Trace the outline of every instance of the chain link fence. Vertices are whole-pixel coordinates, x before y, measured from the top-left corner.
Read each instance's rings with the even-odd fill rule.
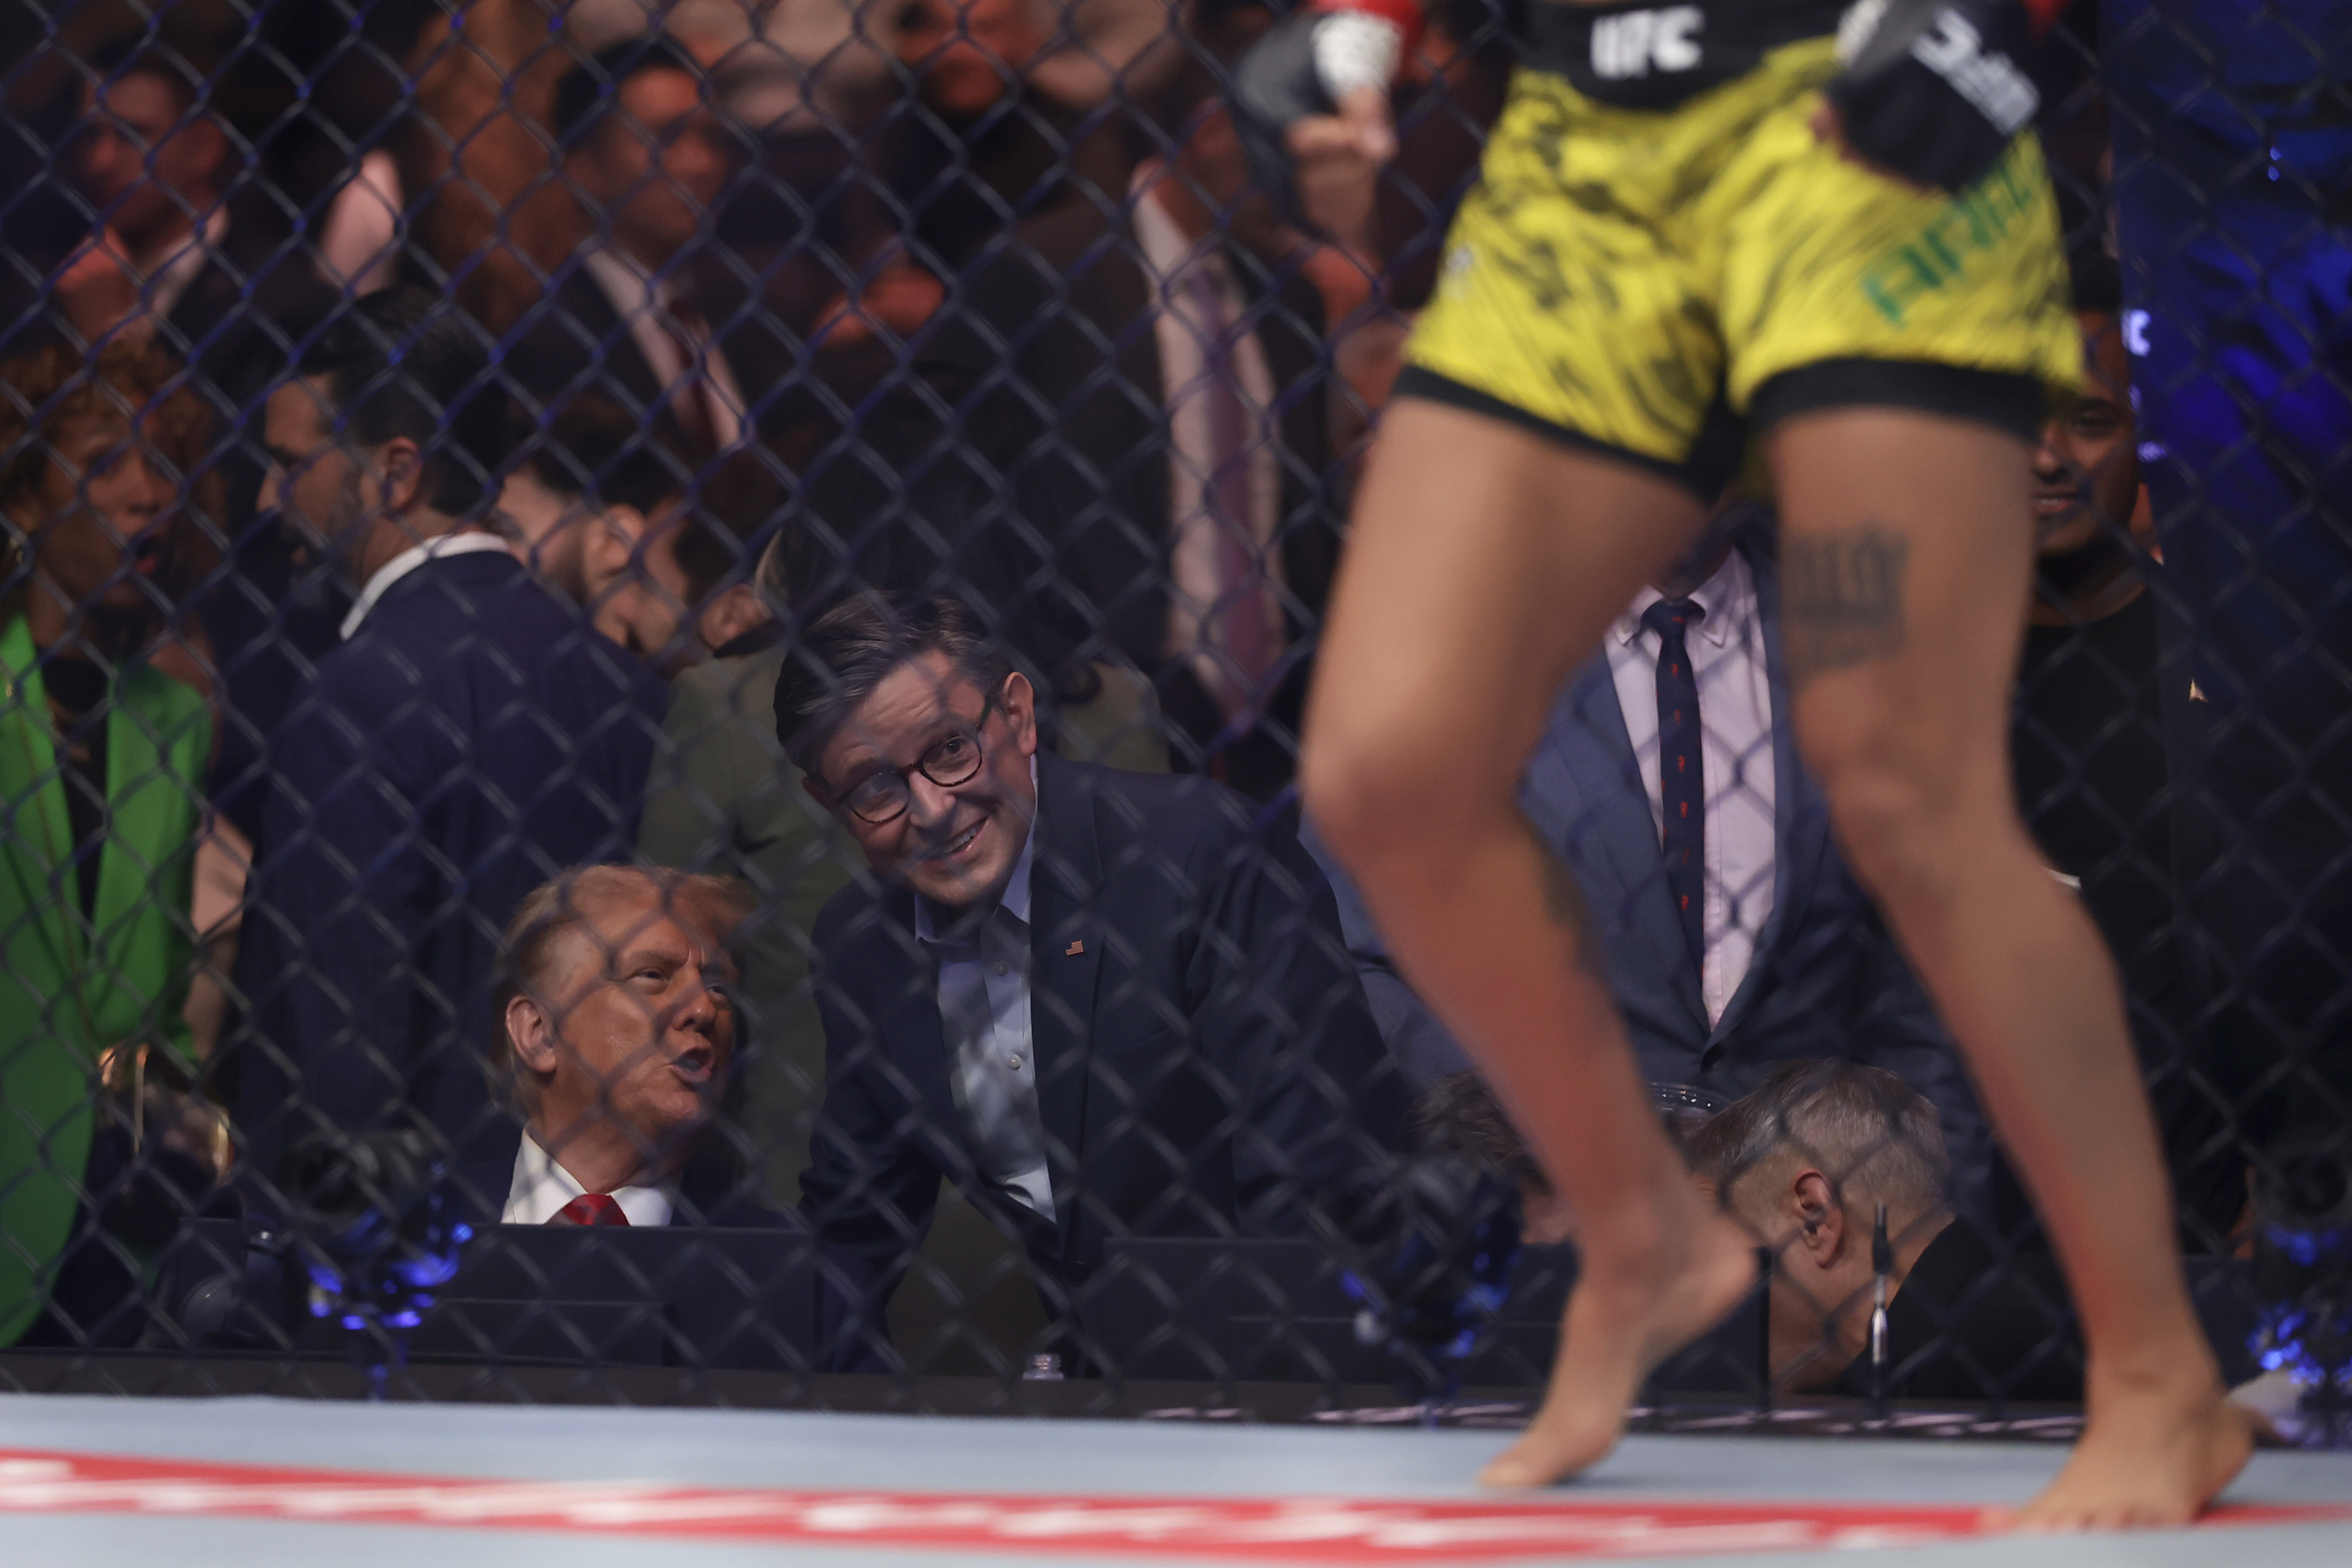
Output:
[[[1526,4],[1444,0],[1394,98],[1399,149],[1342,234],[1262,188],[1226,102],[1230,69],[1276,16],[1250,0],[0,1],[0,1386],[184,1385],[792,1400],[940,1408],[1026,1382],[1195,1411],[1457,1401],[1501,1416],[1541,1388],[1574,1262],[1573,1218],[1297,812],[1294,775],[1304,697],[1364,455],[1518,58]],[[2036,456],[2039,562],[2013,713],[2017,799],[2053,875],[2077,890],[2118,958],[2206,1322],[2232,1376],[2345,1377],[2352,963],[2352,21],[2336,1],[2084,0],[2033,62],[2084,341],[2084,386]],[[1658,1404],[1750,1412],[1842,1396],[1998,1414],[2080,1399],[2081,1354],[2063,1281],[1937,1017],[1840,853],[1788,733],[1772,515],[1737,486],[1679,583],[1698,627],[1639,603],[1562,693],[1521,789],[1528,820],[1585,890],[1659,1114],[1772,1265],[1733,1319],[1653,1380]],[[1713,853],[1687,936],[1662,842],[1661,750],[1696,746]],[[1701,724],[1667,735],[1645,705],[1679,649]]]

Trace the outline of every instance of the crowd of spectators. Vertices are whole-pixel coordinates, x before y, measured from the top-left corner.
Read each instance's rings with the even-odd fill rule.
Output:
[[[44,56],[56,166],[10,209],[0,286],[1,661],[0,1344],[156,1343],[130,1206],[187,1215],[277,1202],[277,1160],[307,1133],[415,1125],[439,1139],[477,1222],[804,1228],[821,1243],[829,1362],[889,1364],[891,1296],[956,1214],[1036,1281],[1048,1318],[1071,1312],[1112,1236],[1308,1235],[1310,1208],[1440,1123],[1509,1130],[1291,806],[1297,735],[1360,451],[1508,68],[1503,9],[1449,4],[1403,88],[1397,164],[1311,215],[1256,183],[1221,83],[1274,13],[1253,1],[921,0],[885,16],[842,4],[479,0],[464,24],[423,3],[372,7],[360,50],[294,19],[254,50],[191,6]],[[1732,495],[1705,542],[1635,603],[1560,695],[1521,790],[1529,824],[1586,890],[1645,1077],[1733,1105],[1692,1146],[1699,1174],[1783,1252],[1774,1373],[1811,1386],[1850,1372],[1859,1202],[1892,1205],[1917,1333],[2032,1227],[1945,1031],[1840,852],[1789,735],[1771,517]],[[2210,838],[2164,783],[2197,703],[2158,612],[2113,263],[2078,264],[2088,389],[2037,458],[2043,550],[2017,717],[2019,794],[2055,873],[2076,884],[2116,949],[2205,1241],[2237,1223],[2245,1190],[2202,1102],[2165,1072],[2199,1003],[2171,942],[2179,888]],[[1567,1226],[1524,1154],[1507,1160],[1544,1240]],[[315,90],[251,80],[265,55]]]

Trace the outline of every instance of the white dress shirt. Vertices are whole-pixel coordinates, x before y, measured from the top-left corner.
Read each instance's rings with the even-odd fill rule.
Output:
[[[1168,650],[1171,655],[1193,657],[1210,691],[1220,692],[1231,680],[1212,652],[1203,651],[1202,619],[1226,590],[1219,570],[1218,527],[1210,513],[1208,486],[1214,469],[1211,408],[1200,391],[1206,370],[1203,322],[1187,285],[1196,268],[1208,276],[1232,320],[1246,320],[1250,307],[1216,238],[1193,243],[1178,227],[1151,189],[1158,169],[1150,163],[1137,175],[1133,224],[1154,308],[1154,328],[1170,432],[1171,584]],[[1273,412],[1274,379],[1257,333],[1245,330],[1234,340],[1234,362],[1242,395],[1256,423],[1249,456],[1250,523],[1265,575],[1277,588],[1282,580],[1280,551],[1271,547],[1280,511],[1279,423]],[[1277,646],[1284,635],[1277,592],[1263,596]]]
[[[604,291],[663,388],[676,388],[697,374],[698,366],[687,359],[666,322],[678,291],[671,278],[648,277],[628,256],[609,248],[587,251],[581,265]],[[714,444],[721,453],[738,445],[743,436],[745,402],[740,387],[719,345],[706,338],[698,346],[700,376],[716,396],[709,400]]]
[[[571,1201],[586,1194],[582,1185],[526,1132],[518,1149],[509,1197],[500,1219],[507,1224],[542,1225],[548,1223]],[[628,1185],[613,1189],[611,1194],[631,1226],[667,1227],[674,1212],[674,1199],[668,1189],[654,1186]]]
[[[1744,558],[1735,549],[1715,573],[1689,595],[1706,612],[1686,641],[1699,696],[1705,802],[1702,994],[1710,1027],[1717,1021],[1749,968],[1759,937],[1773,908],[1777,841],[1772,705],[1763,630],[1752,574]],[[1646,587],[1604,640],[1611,673],[1662,844],[1664,822],[1656,681],[1660,640],[1642,622],[1643,613],[1664,596]]]
[[[511,547],[500,535],[470,530],[443,535],[423,541],[396,555],[375,573],[362,589],[341,625],[341,637],[346,641],[353,635],[385,592],[399,580],[431,559],[471,553],[495,551],[510,553]]]
[[[1003,1186],[1048,1222],[1055,1218],[1034,1061],[1031,989],[1030,886],[1034,841],[1034,821],[1002,900],[985,917],[942,934],[936,928],[928,900],[917,899],[916,936],[939,954],[938,987],[942,1024],[951,1061],[950,1080],[982,1175]]]
[[[331,281],[339,281],[352,298],[389,286],[396,280],[399,242],[404,219],[404,200],[395,161],[390,152],[378,147],[364,153],[356,171],[331,200],[321,229],[316,256]]]

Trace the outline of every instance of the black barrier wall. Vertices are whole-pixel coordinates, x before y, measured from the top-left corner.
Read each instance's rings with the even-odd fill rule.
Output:
[[[805,1399],[817,1375],[1401,1386],[1410,1397],[1539,1389],[1575,1264],[1570,1215],[1297,808],[1297,736],[1362,465],[1518,59],[1525,6],[1445,0],[1396,93],[1394,161],[1275,191],[1227,104],[1232,68],[1277,15],[1248,0],[542,0],[0,5],[0,1339],[8,1386],[42,1386],[42,1351],[194,1364],[540,1366],[777,1374]],[[2028,829],[2114,949],[2207,1323],[2232,1375],[2343,1375],[2347,1249],[2347,488],[2352,488],[2352,26],[2329,0],[2245,7],[2085,0],[2033,58],[2084,368],[2035,457],[2038,564],[2014,698],[2012,769]],[[1563,686],[1520,786],[1529,824],[1581,885],[1643,1075],[1706,1187],[1757,1234],[1766,1281],[1652,1392],[1759,1406],[1795,1393],[2002,1407],[2079,1399],[2082,1357],[2063,1281],[1941,1021],[1842,853],[1790,734],[1780,609],[1823,584],[1784,570],[1753,478],[1733,482],[1707,538]],[[1888,265],[1933,287],[1967,248],[1930,238]]]

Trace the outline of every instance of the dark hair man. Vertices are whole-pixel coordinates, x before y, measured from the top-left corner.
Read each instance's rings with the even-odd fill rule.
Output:
[[[2075,1401],[2082,1396],[2082,1362],[2063,1283],[2047,1253],[1999,1253],[1972,1224],[1953,1215],[1944,1200],[1950,1172],[1936,1109],[1895,1075],[1870,1066],[1826,1061],[1782,1062],[1756,1091],[1717,1114],[1692,1139],[1688,1153],[1701,1181],[1777,1256],[1769,1290],[1769,1373],[1777,1387],[1805,1391],[1831,1388],[1864,1397],[1878,1393],[1868,1340],[1876,1271],[1874,1247],[1877,1206],[1885,1206],[1891,1256],[1887,1353],[1883,1392],[1889,1397]]]
[[[1243,799],[1203,779],[1122,773],[1040,754],[1033,690],[952,600],[861,599],[844,603],[812,627],[779,677],[778,737],[877,875],[830,902],[814,931],[826,1040],[825,1096],[802,1192],[838,1286],[835,1364],[871,1364],[881,1310],[929,1224],[943,1176],[1027,1247],[1056,1317],[1066,1313],[1111,1233],[1195,1235],[1296,1224],[1300,1204],[1392,1135],[1402,1107],[1315,864],[1287,831],[1257,824]]]
[[[515,1115],[508,1148],[487,1148],[467,1195],[485,1219],[508,1223],[659,1226],[684,1222],[773,1227],[788,1220],[753,1196],[732,1164],[705,1135],[731,1072],[740,1030],[731,998],[736,971],[731,948],[752,904],[749,889],[727,878],[607,864],[572,871],[533,890],[518,907],[506,933],[507,970],[494,1004],[489,1068],[493,1091]]]
[[[2222,1033],[2198,1023],[2210,1000],[2197,946],[2180,940],[2189,923],[2186,889],[2208,883],[2217,846],[2207,791],[2182,788],[2202,747],[2205,704],[2191,680],[2188,627],[2153,591],[2166,570],[2147,549],[2155,536],[2139,461],[2139,424],[2125,336],[2119,270],[2112,258],[2095,250],[2074,256],[2071,273],[2084,367],[2081,388],[2045,429],[2032,466],[2039,544],[2010,732],[2019,808],[2049,868],[2073,885],[2117,959],[2135,1038],[2164,1135],[2188,1248],[2221,1251],[2246,1203],[2244,1145],[2221,1131],[2242,1107],[2231,1090],[2254,1074],[2242,1054],[2220,1062],[2199,1049]],[[2032,1223],[2021,1189],[2004,1171],[1996,1186],[1995,1228],[2008,1236]]]
[[[676,507],[688,482],[678,463],[624,410],[602,398],[583,396],[570,402],[503,480],[497,510],[516,552],[546,583],[585,612],[596,629],[621,645],[634,646],[641,587],[630,564],[656,519]]]
[[[240,1126],[265,1176],[285,1139],[318,1122],[343,1127],[430,1124],[463,1152],[469,1138],[498,1134],[480,1076],[499,930],[549,867],[591,862],[629,852],[661,714],[659,683],[543,589],[484,524],[509,428],[478,328],[422,291],[392,289],[364,298],[302,357],[299,379],[272,394],[266,419],[272,489],[288,524],[340,565],[357,593],[341,645],[324,656],[269,746],[269,792],[238,975],[253,1022],[243,1050]]]
[[[773,459],[756,448],[734,452],[701,473],[676,501],[653,517],[637,553],[632,642],[641,654],[672,675],[721,654],[752,651],[749,643],[736,647],[737,640],[767,625],[774,618],[754,579],[758,557],[782,518],[788,493]]]
[[[557,84],[552,126],[566,183],[581,205],[592,238],[551,277],[546,295],[532,309],[506,368],[535,402],[550,406],[589,390],[659,425],[683,454],[697,462],[736,445],[749,433],[744,379],[730,358],[741,288],[726,268],[698,267],[694,254],[726,177],[728,155],[707,99],[705,71],[677,42],[653,35],[612,44],[572,68]]]
[[[1127,204],[1057,205],[1021,224],[1015,243],[975,266],[961,313],[929,349],[948,380],[984,389],[983,412],[966,423],[1013,488],[1016,515],[1052,545],[1055,570],[1089,602],[1089,634],[1098,635],[1154,680],[1180,767],[1212,774],[1262,801],[1276,798],[1291,782],[1314,626],[1332,586],[1340,538],[1321,485],[1328,451],[1324,298],[1302,271],[1248,245],[1237,218],[1254,204],[1248,162],[1219,89],[1220,70],[1265,29],[1269,14],[1259,5],[1230,6],[1192,40],[1175,76],[1150,96],[1158,147],[1137,172]]]
[[[83,86],[71,172],[97,222],[92,235],[51,284],[57,307],[83,344],[94,343],[120,328],[154,335],[212,384],[199,388],[223,416],[248,402],[286,363],[288,347],[332,305],[332,293],[299,246],[281,246],[234,225],[226,197],[234,142],[199,72],[171,47],[118,47],[100,52]]]

